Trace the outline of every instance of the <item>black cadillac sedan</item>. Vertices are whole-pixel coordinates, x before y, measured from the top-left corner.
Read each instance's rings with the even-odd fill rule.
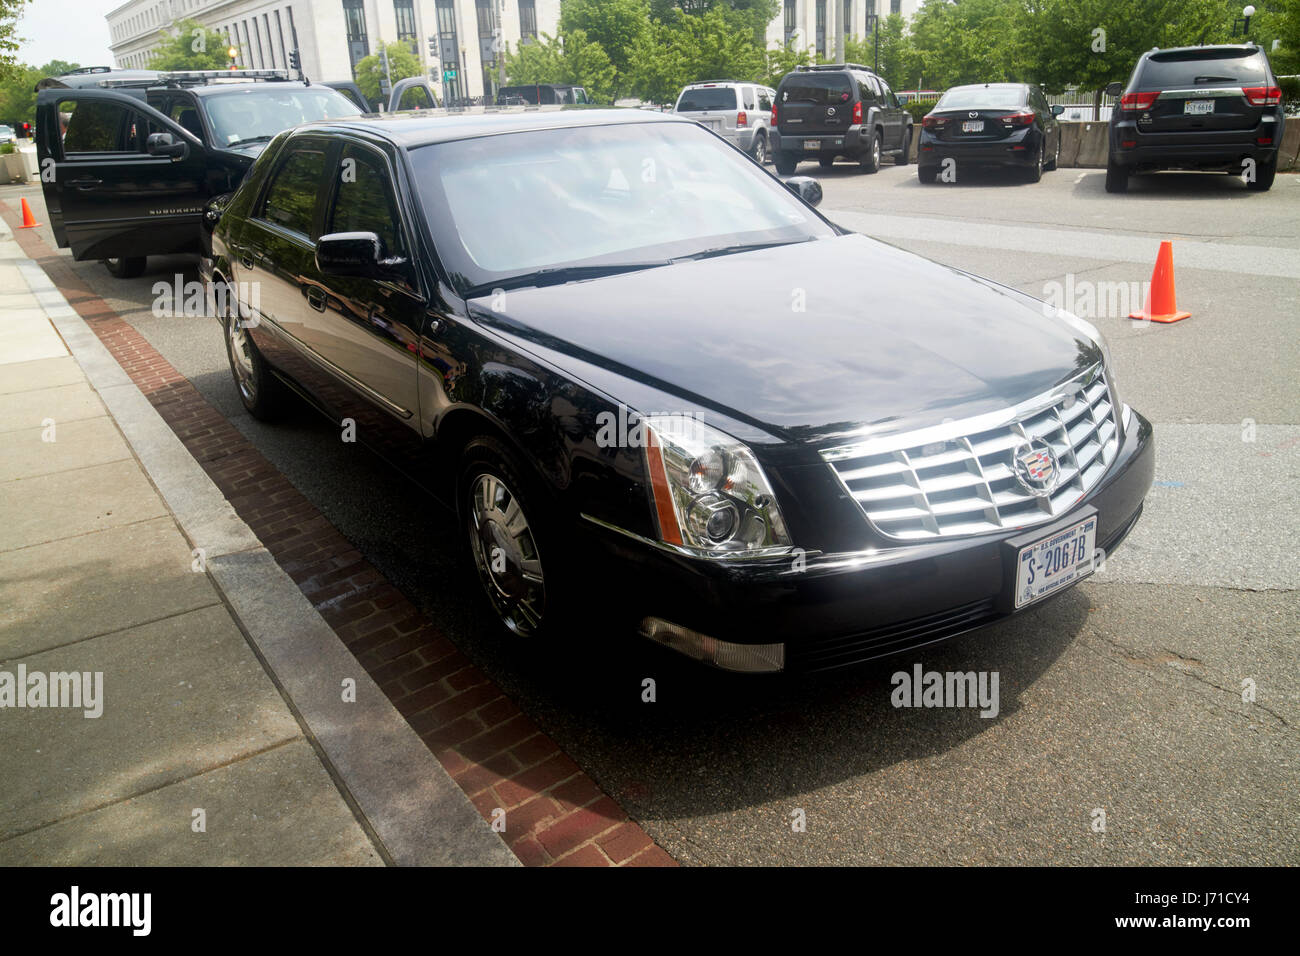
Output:
[[[500,116],[360,119],[308,125],[276,137],[239,189],[212,207],[214,257],[203,266],[221,313],[234,384],[251,414],[268,419],[291,388],[393,461],[453,511],[415,507],[421,519],[457,521],[490,610],[516,639],[563,641],[579,626],[613,641],[633,632],[724,669],[752,672],[826,668],[888,655],[978,628],[1061,593],[1091,572],[1134,526],[1153,477],[1152,427],[1119,399],[1104,340],[1090,325],[1017,292],[837,227],[814,211],[815,183],[783,183],[693,121],[634,110]]]
[[[918,145],[918,177],[922,183],[933,183],[937,178],[944,179],[945,162],[959,168],[966,166],[1002,166],[1025,170],[1031,182],[1040,181],[1043,172],[1057,169],[1061,147],[1061,129],[1057,119],[1065,107],[1049,105],[1039,87],[1020,83],[989,83],[952,87],[944,93],[929,114],[922,118],[922,130]]]

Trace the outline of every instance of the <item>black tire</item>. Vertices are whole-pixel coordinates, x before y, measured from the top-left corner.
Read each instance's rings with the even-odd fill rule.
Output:
[[[531,470],[501,440],[485,436],[473,439],[462,452],[462,465],[457,487],[457,512],[465,546],[480,583],[484,602],[505,632],[527,640],[544,640],[561,634],[575,619],[572,608],[576,606],[573,581],[576,562],[570,560],[565,535],[557,525],[554,505]],[[506,526],[507,516],[516,514],[522,518],[522,531],[512,517],[510,529]]]
[[[1246,184],[1248,189],[1254,191],[1268,191],[1274,183],[1276,172],[1277,162],[1276,157],[1268,164],[1256,163],[1255,178]]]
[[[781,175],[790,175],[794,173],[797,166],[797,161],[785,153],[781,152],[773,153],[773,161],[777,171]]]
[[[1125,193],[1128,187],[1129,171],[1124,167],[1117,165],[1112,159],[1107,166],[1105,185],[1106,191],[1110,193]]]
[[[820,167],[824,170],[828,170],[834,167],[835,157],[820,157],[818,161]]]
[[[938,168],[934,166],[922,165],[918,164],[917,168],[918,180],[924,184],[932,184],[936,182],[938,175]]]
[[[913,127],[910,123],[906,128],[906,132],[903,142],[903,148],[894,155],[894,159],[895,165],[905,166],[910,164],[910,156],[913,131]]]
[[[256,419],[268,422],[276,420],[284,410],[286,387],[274,374],[254,343],[247,327],[240,322],[237,309],[231,307],[234,293],[232,289],[226,296],[227,307],[221,319],[228,361],[237,392],[244,407]]]
[[[1052,159],[1044,165],[1044,171],[1054,171],[1058,169],[1061,146],[1061,140],[1058,133],[1057,144]]]
[[[768,160],[767,138],[765,131],[760,131],[756,136],[750,152],[751,157],[761,166],[766,164]]]
[[[879,171],[881,163],[882,151],[882,135],[878,129],[874,135],[871,147],[859,158],[859,163],[863,171],[869,174],[873,174]]]
[[[107,258],[102,260],[108,272],[115,277],[121,279],[128,279],[138,277],[144,273],[147,263],[147,257]]]
[[[1037,183],[1041,181],[1045,165],[1046,142],[1043,142],[1038,149],[1033,163],[1026,171],[1026,176],[1029,183]]]

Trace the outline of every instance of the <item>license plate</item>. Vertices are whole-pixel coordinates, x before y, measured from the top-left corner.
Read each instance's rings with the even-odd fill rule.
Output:
[[[804,150],[819,150],[821,146],[820,140],[805,140],[803,146]]]
[[[1097,519],[1095,514],[1080,523],[1056,532],[1020,549],[1016,559],[1017,575],[1014,607],[1018,609],[1055,593],[1091,574],[1094,569],[1094,560]]]
[[[1199,115],[1211,114],[1214,110],[1214,100],[1189,100],[1184,102],[1184,114]]]
[[[984,120],[969,120],[962,123],[962,132],[967,133],[983,132],[984,128]]]

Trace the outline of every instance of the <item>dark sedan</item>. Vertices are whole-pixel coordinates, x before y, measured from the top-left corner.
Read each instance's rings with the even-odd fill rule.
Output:
[[[1061,146],[1061,130],[1057,118],[1065,108],[1049,105],[1038,87],[1017,83],[994,83],[953,87],[946,91],[929,114],[922,118],[922,130],[918,146],[918,175],[921,182],[932,183],[938,178],[954,182],[957,169],[975,166],[1002,166],[1024,169],[1032,182],[1037,182],[1044,171],[1057,169]]]
[[[219,215],[206,272],[221,308],[234,381],[251,414],[272,418],[287,387],[298,391],[452,507],[491,610],[517,639],[566,641],[574,622],[611,640],[633,632],[723,668],[750,672],[824,668],[871,659],[969,631],[1059,594],[1094,570],[1096,555],[1113,549],[1136,522],[1154,473],[1151,425],[1119,401],[1104,341],[1090,325],[1015,291],[838,228],[815,212],[812,180],[784,184],[692,121],[636,110],[491,116],[363,119],[309,125],[277,137]]]

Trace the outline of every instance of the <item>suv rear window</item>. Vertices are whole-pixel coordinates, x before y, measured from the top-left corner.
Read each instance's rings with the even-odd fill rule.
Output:
[[[842,73],[828,73],[826,74],[802,74],[788,78],[782,83],[778,96],[779,103],[800,102],[819,104],[838,104],[852,98],[850,81],[847,75]]]
[[[676,112],[691,112],[736,109],[736,91],[732,88],[703,88],[684,91],[676,108]]]
[[[1194,86],[1198,84],[1237,83],[1244,85],[1262,85],[1268,78],[1267,62],[1263,54],[1258,51],[1204,49],[1151,54],[1142,68],[1136,89],[1151,90]]]

